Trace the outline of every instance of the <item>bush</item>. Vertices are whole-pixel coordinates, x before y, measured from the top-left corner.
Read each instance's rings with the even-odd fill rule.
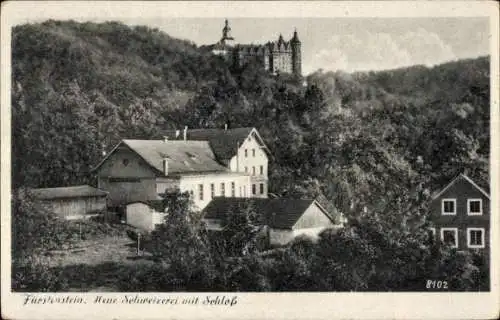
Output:
[[[62,275],[62,271],[50,268],[48,263],[38,258],[30,258],[23,261],[17,261],[12,264],[12,290],[18,292],[49,292],[64,291],[68,289],[68,283],[67,278]]]

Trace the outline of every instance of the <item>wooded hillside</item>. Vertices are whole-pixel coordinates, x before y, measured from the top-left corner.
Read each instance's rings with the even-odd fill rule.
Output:
[[[43,23],[18,26],[13,29],[12,52],[13,70],[12,79],[13,186],[47,187],[92,182],[91,168],[122,138],[153,138],[161,136],[161,130],[168,128],[195,127],[256,126],[273,152],[270,174],[270,191],[283,195],[317,196],[321,194],[341,209],[347,209],[353,202],[374,207],[382,206],[403,194],[409,195],[416,190],[430,192],[464,170],[476,180],[488,181],[489,131],[489,57],[452,62],[431,68],[417,66],[395,70],[368,73],[316,72],[307,77],[307,87],[302,86],[302,80],[287,76],[273,77],[252,64],[231,71],[220,58],[200,51],[195,44],[173,38],[158,30],[145,27],[131,27],[115,22],[97,24],[68,21],[48,21]]]

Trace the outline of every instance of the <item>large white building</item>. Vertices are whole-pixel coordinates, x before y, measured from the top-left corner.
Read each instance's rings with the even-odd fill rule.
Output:
[[[189,192],[196,207],[201,210],[215,197],[252,197],[267,198],[268,188],[268,150],[255,128],[219,129],[197,129],[191,130],[185,129],[166,132],[163,140],[122,140],[104,159],[96,168],[99,188],[109,192],[108,206],[119,206],[138,201],[158,200],[165,191],[178,190],[182,192]]]

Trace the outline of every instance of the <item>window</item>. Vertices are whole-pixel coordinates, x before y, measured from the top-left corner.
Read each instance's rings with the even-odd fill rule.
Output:
[[[198,189],[199,187],[199,200],[203,200],[204,195],[203,184],[199,184]]]
[[[248,167],[245,166],[245,173],[249,172],[248,171]]]
[[[469,248],[483,248],[485,247],[484,234],[484,228],[467,228],[467,244]]]
[[[255,195],[256,193],[256,185],[254,184],[252,184],[252,194]]]
[[[458,232],[457,228],[442,228],[441,231],[441,239],[444,243],[449,245],[454,248],[458,248]]]
[[[215,187],[213,183],[210,184],[211,194],[211,198],[212,200],[215,196]]]
[[[223,181],[220,185],[220,195],[223,197],[225,197],[225,184]]]
[[[467,201],[468,215],[482,215],[482,199],[468,199]]]
[[[442,215],[456,215],[456,199],[442,199]]]
[[[254,165],[252,168],[252,175],[255,175],[256,172],[255,167]]]
[[[264,194],[264,184],[262,183],[260,183],[260,194]]]
[[[248,151],[246,148],[244,152],[245,153],[245,157],[249,156],[248,155]]]
[[[235,197],[235,182],[231,182],[231,196],[234,197]]]
[[[264,175],[264,169],[263,165],[260,165],[260,175]]]
[[[256,155],[255,150],[255,149],[252,149],[252,156],[255,157],[255,153]]]
[[[129,159],[125,159],[127,158],[123,159],[123,161],[122,161],[124,166],[128,166],[129,162]]]

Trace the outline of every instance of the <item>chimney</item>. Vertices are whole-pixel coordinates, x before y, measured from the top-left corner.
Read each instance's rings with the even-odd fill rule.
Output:
[[[178,138],[180,134],[180,130],[176,130],[175,133],[175,138],[177,139]]]
[[[183,137],[184,141],[188,140],[187,139],[187,134],[188,126],[185,126],[184,128]]]
[[[168,136],[163,136],[164,143],[165,142],[169,141],[168,140]]]
[[[167,158],[163,158],[163,167],[164,175],[167,176],[168,174],[168,160]]]
[[[228,124],[226,122],[224,129],[226,132],[228,128]]]

